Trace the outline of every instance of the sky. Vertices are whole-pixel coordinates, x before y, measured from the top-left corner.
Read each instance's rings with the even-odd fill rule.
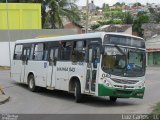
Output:
[[[116,3],[116,2],[120,2],[131,3],[140,2],[142,4],[146,4],[147,2],[150,3],[155,3],[160,4],[160,0],[94,0],[95,5],[98,6],[102,7],[102,4],[105,3],[109,4],[110,6]],[[77,0],[77,3],[76,4],[80,6],[85,6],[86,4],[86,0]],[[88,1],[91,2],[91,0]]]

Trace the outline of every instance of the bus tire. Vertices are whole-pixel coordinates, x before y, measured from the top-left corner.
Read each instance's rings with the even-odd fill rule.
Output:
[[[110,102],[116,102],[117,98],[118,97],[114,97],[110,96]]]
[[[75,97],[75,101],[78,103],[80,103],[82,99],[81,90],[80,83],[79,82],[75,82],[75,94],[74,92]]]
[[[28,80],[28,86],[29,90],[33,92],[37,91],[37,86],[35,84],[35,80],[34,75],[29,75]]]

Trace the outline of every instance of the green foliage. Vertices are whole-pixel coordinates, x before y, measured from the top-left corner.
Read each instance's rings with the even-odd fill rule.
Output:
[[[98,28],[99,26],[100,28],[100,24],[95,24],[91,26],[91,29],[94,30]]]
[[[125,14],[126,13],[124,13],[120,11],[110,11],[108,12],[109,11],[105,12],[104,16],[105,14],[105,17],[110,17],[112,19],[123,19]]]
[[[133,24],[133,18],[131,14],[129,13],[131,12],[127,12],[126,14],[125,12],[124,21],[123,20],[124,24]]]
[[[107,4],[103,3],[102,7],[103,11],[108,10],[109,10],[109,4]]]
[[[122,20],[115,19],[115,20],[102,21],[98,21],[98,22],[101,26],[105,25],[114,24],[122,24],[123,23]]]
[[[157,114],[159,114],[160,115],[160,103],[158,103],[154,109],[152,113]],[[159,116],[159,117],[160,117],[160,116]]]
[[[116,3],[112,6],[117,6],[121,7],[126,4],[123,2],[122,3],[118,2]]]
[[[140,12],[139,14],[138,12],[137,18],[134,20],[133,25],[133,31],[138,32],[139,36],[141,36],[142,38],[143,34],[143,29],[141,27],[143,23],[148,23],[149,21],[149,17],[144,13]]]
[[[138,6],[141,6],[141,3],[137,2],[136,4],[135,2],[133,6],[135,7]]]

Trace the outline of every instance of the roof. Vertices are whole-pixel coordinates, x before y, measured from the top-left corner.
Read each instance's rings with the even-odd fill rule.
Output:
[[[72,24],[79,27],[79,28],[83,28],[83,26],[75,22],[69,22],[64,25],[65,26],[71,24]]]
[[[96,32],[92,33],[81,34],[73,35],[69,35],[57,37],[40,38],[30,39],[21,40],[17,40],[16,43],[27,43],[40,42],[49,41],[47,42],[51,41],[55,41],[68,40],[74,40],[72,39],[77,40],[82,39],[87,38],[85,39],[90,38],[103,38],[105,34],[119,35],[123,35],[125,36],[137,38],[141,39],[143,39],[139,37],[126,34],[117,33],[107,32],[109,33],[105,32]]]
[[[131,25],[104,25],[96,29],[98,31],[113,32],[117,32],[115,31],[122,32],[123,32],[127,30],[129,28],[133,26]]]
[[[160,51],[160,35],[153,37],[146,41],[146,46],[147,50],[158,51]]]

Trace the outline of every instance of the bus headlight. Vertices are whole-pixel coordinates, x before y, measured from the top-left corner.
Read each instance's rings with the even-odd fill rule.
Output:
[[[137,85],[137,89],[141,89],[145,87],[145,82],[144,81],[142,82]]]
[[[107,87],[112,87],[111,83],[107,80],[103,80],[103,81]]]

